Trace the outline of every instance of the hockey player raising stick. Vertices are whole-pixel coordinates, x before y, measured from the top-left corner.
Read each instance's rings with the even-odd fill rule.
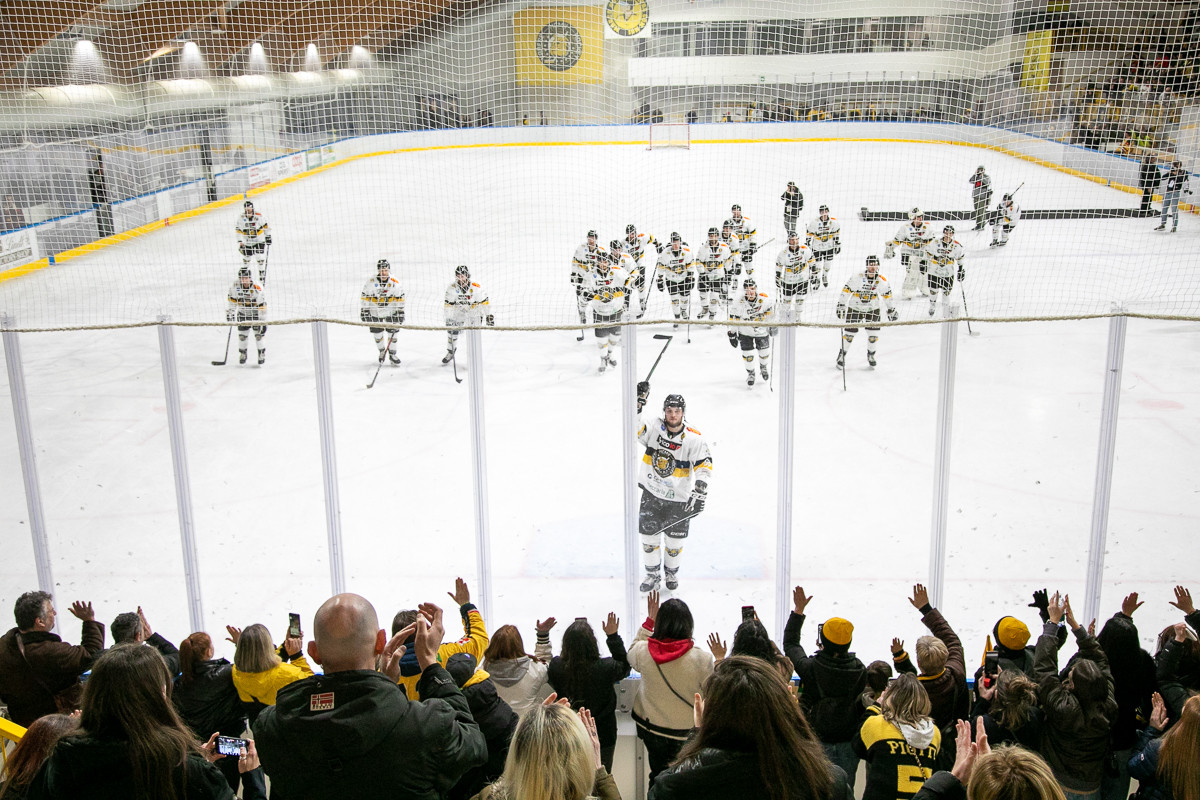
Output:
[[[928,280],[930,295],[929,315],[934,316],[939,292],[943,294],[943,317],[950,316],[949,295],[954,285],[955,275],[960,282],[966,278],[963,263],[965,252],[961,244],[954,238],[955,230],[952,225],[945,225],[942,237],[931,242],[926,247],[926,257],[922,265],[922,271],[928,270]]]
[[[769,379],[770,337],[776,330],[768,327],[773,317],[773,305],[766,294],[758,292],[756,282],[751,278],[747,278],[743,285],[743,294],[732,303],[729,314],[730,321],[740,321],[757,323],[752,326],[740,326],[728,329],[727,333],[731,346],[736,348],[740,346],[745,364],[747,385],[753,386],[755,382],[754,350],[758,350],[759,366],[763,380]]]
[[[632,285],[638,291],[640,307],[638,315],[639,320],[644,314],[649,300],[649,285],[646,280],[646,266],[642,261],[646,248],[651,245],[655,247],[657,253],[661,253],[664,246],[651,235],[646,233],[639,233],[635,225],[631,223],[626,225],[626,235],[623,245],[625,251],[632,261],[634,266],[630,273]]]
[[[733,257],[728,247],[720,241],[720,233],[716,227],[709,227],[707,237],[707,242],[700,247],[697,255],[698,273],[698,290],[701,306],[698,319],[715,319],[719,300],[727,304],[729,299],[727,270]]]
[[[732,214],[730,220],[733,234],[739,242],[738,252],[740,256],[740,262],[747,276],[753,275],[752,261],[757,248],[755,227],[747,217],[743,216],[740,204],[734,204],[731,208]]]
[[[245,267],[249,267],[251,257],[257,261],[260,285],[265,283],[266,265],[266,251],[273,241],[267,222],[261,213],[257,213],[252,202],[247,199],[243,204],[243,212],[236,224],[239,249]]]
[[[643,548],[645,575],[639,591],[648,592],[658,588],[660,581],[660,550],[665,546],[666,589],[677,590],[683,542],[688,535],[690,520],[704,510],[712,468],[712,460],[707,443],[699,431],[685,425],[685,400],[680,394],[670,394],[664,400],[662,416],[643,420],[637,435],[639,443],[645,448],[638,482],[642,490],[639,513],[639,530]],[[650,384],[644,380],[637,385],[638,412],[641,413],[650,391]]]
[[[894,238],[886,243],[884,255],[885,260],[894,258],[896,246],[902,247],[901,262],[905,269],[905,277],[902,289],[902,299],[912,299],[919,288],[921,294],[925,295],[929,293],[925,283],[920,261],[924,258],[924,248],[934,238],[929,226],[924,220],[920,208],[914,207],[909,213],[910,222],[898,230]]]
[[[659,291],[667,291],[670,298],[672,314],[675,321],[674,328],[678,328],[681,321],[690,320],[690,295],[696,284],[696,266],[695,259],[689,247],[683,242],[679,233],[671,232],[669,245],[658,257],[656,268],[656,285]]]
[[[805,244],[812,252],[820,270],[820,278],[821,286],[828,286],[828,272],[833,257],[841,252],[840,233],[840,223],[830,215],[828,206],[823,204],[819,208],[819,216],[807,224]],[[813,271],[811,285],[814,291],[817,287],[817,272]]]
[[[587,310],[589,299],[586,290],[586,285],[590,271],[602,260],[606,260],[606,255],[602,247],[598,243],[598,233],[594,230],[589,230],[584,244],[577,247],[573,258],[570,277],[570,282],[574,287],[576,295],[577,309],[581,324],[587,325]],[[581,330],[576,341],[582,341],[585,333]]]
[[[882,310],[886,307],[888,321],[896,321],[899,316],[894,306],[890,287],[885,279],[879,272],[879,260],[877,256],[871,255],[866,258],[865,270],[853,276],[844,286],[836,308],[836,315],[852,327],[843,328],[842,343],[837,359],[837,368],[844,369],[846,352],[858,331],[857,323],[865,323],[868,334],[867,359],[871,368],[876,366],[875,355]]]
[[[1016,206],[1011,194],[1005,194],[996,209],[996,214],[993,224],[993,237],[989,247],[999,247],[1007,244],[1010,232],[1016,227],[1021,215],[1020,208]]]
[[[726,268],[726,281],[725,294],[731,296],[734,292],[730,289],[730,284],[736,284],[736,278],[742,274],[740,251],[741,243],[733,232],[733,223],[732,219],[726,219],[723,223],[720,238],[721,243],[726,245],[730,250],[731,258]]]
[[[468,266],[462,265],[455,268],[455,278],[446,291],[444,300],[446,325],[448,329],[448,350],[441,363],[446,365],[454,358],[459,330],[467,326],[478,326],[481,322],[489,326],[494,326],[494,318],[489,309],[489,299],[487,293],[476,283],[471,282]]]
[[[250,268],[244,265],[239,271],[237,279],[230,288],[227,297],[229,305],[227,309],[227,321],[237,324],[239,346],[239,364],[246,364],[247,358],[249,333],[253,327],[258,357],[257,364],[262,365],[265,361],[265,345],[263,341],[265,334],[266,307],[261,285],[253,283]],[[261,323],[253,326],[249,323]]]
[[[798,232],[791,232],[788,237],[787,245],[782,249],[776,259],[775,282],[778,295],[777,305],[783,318],[788,321],[798,320],[800,311],[811,282],[815,281],[816,262],[811,250],[800,242]]]
[[[595,334],[600,350],[600,361],[599,372],[603,373],[609,365],[616,367],[617,362],[612,352],[620,343],[621,330],[619,324],[628,308],[630,297],[630,275],[623,267],[629,267],[633,262],[622,250],[620,240],[612,240],[607,257],[598,262],[591,272],[586,289],[596,325]]]
[[[390,276],[390,262],[381,258],[377,263],[377,274],[366,282],[362,291],[360,305],[360,320],[371,325],[369,329],[374,337],[378,352],[378,360],[382,365],[386,356],[394,366],[402,363],[396,354],[395,335],[405,319],[405,294],[395,277]]]

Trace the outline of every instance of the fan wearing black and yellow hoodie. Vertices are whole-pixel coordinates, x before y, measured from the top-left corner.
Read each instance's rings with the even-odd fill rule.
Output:
[[[867,716],[853,744],[856,754],[867,763],[867,780],[861,800],[906,800],[915,796],[936,768],[937,757],[941,747],[941,734],[929,717],[923,717],[914,724],[894,723],[881,714]]]

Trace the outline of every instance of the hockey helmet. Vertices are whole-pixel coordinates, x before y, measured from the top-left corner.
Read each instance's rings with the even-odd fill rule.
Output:
[[[752,278],[748,278],[743,282],[743,287],[744,293],[749,292],[757,293],[757,285],[756,281]]]
[[[632,234],[636,234],[637,230],[633,223],[626,224],[625,233],[628,235]]]
[[[468,267],[465,265],[460,265],[456,267],[454,274],[456,281],[458,281],[461,285],[470,280],[470,275]]]
[[[715,236],[719,237],[720,233],[719,229],[714,226],[709,228],[707,233],[710,238]]]
[[[1002,201],[1005,203],[1011,203],[1012,201],[1012,195],[1007,193],[1003,195]]]
[[[610,256],[618,256],[623,249],[623,245],[621,241],[616,239],[610,241],[609,250],[610,248]]]
[[[874,266],[878,268],[880,261],[877,255],[867,255],[865,263],[867,267]]]
[[[913,220],[919,217],[923,217],[923,213],[919,207],[914,206],[908,213],[909,220]]]
[[[789,181],[787,185],[788,188],[796,188],[796,185],[794,181]]]
[[[667,408],[672,407],[679,408],[682,412],[686,412],[686,402],[681,394],[674,393],[667,395],[664,401],[663,408],[664,412]]]
[[[797,231],[793,230],[788,233],[787,239],[790,244],[793,239],[799,241],[799,235]]]
[[[732,229],[734,225],[734,221],[731,219],[726,219],[723,223],[722,227]]]
[[[245,200],[243,204],[243,209],[249,209],[253,210],[253,202],[249,200]]]
[[[669,238],[671,243],[673,244],[677,242],[682,242],[681,235],[677,232],[672,232]]]
[[[390,262],[386,259],[381,258],[377,262],[377,272],[385,270],[390,270]]]
[[[252,277],[251,272],[249,267],[245,266],[239,268],[238,275],[239,278],[248,278]]]
[[[955,234],[955,229],[953,225],[946,224],[943,229],[943,235],[948,234],[952,236]]]
[[[587,232],[586,238],[590,240],[593,239],[597,239],[598,235],[596,230],[592,229]]]
[[[819,206],[819,214],[828,214],[830,210],[828,205],[824,204]]]
[[[976,172],[983,172],[986,170],[985,169],[984,165],[979,165],[976,170]]]
[[[731,212],[734,214],[735,218],[741,214],[742,209],[740,204],[733,204],[731,207]]]

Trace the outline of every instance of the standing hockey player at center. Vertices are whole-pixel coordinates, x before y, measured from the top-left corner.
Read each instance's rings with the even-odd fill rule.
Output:
[[[683,543],[688,535],[690,520],[704,510],[712,468],[712,460],[707,443],[699,431],[686,425],[684,397],[671,393],[664,400],[662,416],[644,420],[637,434],[639,442],[645,449],[639,474],[639,484],[642,490],[639,512],[639,531],[643,549],[645,576],[639,591],[647,592],[657,589],[662,579],[660,567],[665,571],[667,590],[677,590]],[[641,413],[650,392],[649,382],[638,383],[637,409]],[[665,559],[660,553],[665,545]]]
[[[951,316],[953,310],[949,303],[949,296],[954,286],[955,276],[960,282],[965,280],[965,269],[963,264],[965,252],[961,244],[954,238],[955,230],[952,225],[946,225],[943,230],[943,236],[926,245],[925,260],[922,264],[922,271],[928,270],[928,280],[930,295],[929,315],[934,316],[939,292],[943,297],[943,317]]]
[[[894,258],[897,245],[902,248],[901,262],[905,269],[905,276],[901,293],[902,300],[912,299],[918,290],[924,295],[929,295],[921,262],[925,257],[924,247],[934,238],[929,226],[924,220],[923,214],[920,208],[914,207],[909,213],[910,222],[899,229],[893,239],[886,243],[884,255],[885,260]]]

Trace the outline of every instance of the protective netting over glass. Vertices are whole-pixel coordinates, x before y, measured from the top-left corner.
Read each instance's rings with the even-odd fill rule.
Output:
[[[644,283],[626,292],[643,320],[724,323],[747,275],[776,301],[791,297],[795,313],[775,321],[835,326],[841,291],[876,254],[903,324],[956,316],[1005,320],[1126,314],[1200,319],[1194,218],[1184,183],[1197,158],[1197,4],[996,2],[897,4],[610,0],[608,4],[292,2],[9,3],[0,40],[0,311],[8,328],[28,330],[173,322],[225,325],[230,288],[245,264],[271,323],[315,319],[360,323],[364,288],[385,258],[404,295],[405,326],[444,327],[446,290],[463,264],[490,302],[466,324],[567,328],[581,325],[571,262],[592,229],[605,250],[632,225],[669,249],[673,231],[699,263],[711,227],[720,230],[737,203],[755,231],[721,277],[656,288],[656,247],[646,244]],[[803,196],[797,245],[831,253],[829,233],[805,236],[824,204],[841,229],[832,260],[777,269],[788,239],[783,193],[790,180]],[[902,244],[914,208],[927,224],[928,254]],[[248,238],[236,231],[247,198],[259,215]],[[947,223],[962,253],[935,253]],[[1182,205],[1183,217],[1158,216],[1163,202]],[[589,262],[579,277],[589,293],[596,282]],[[931,286],[943,295],[934,306],[924,299]],[[998,207],[1008,193],[1019,213]]]

